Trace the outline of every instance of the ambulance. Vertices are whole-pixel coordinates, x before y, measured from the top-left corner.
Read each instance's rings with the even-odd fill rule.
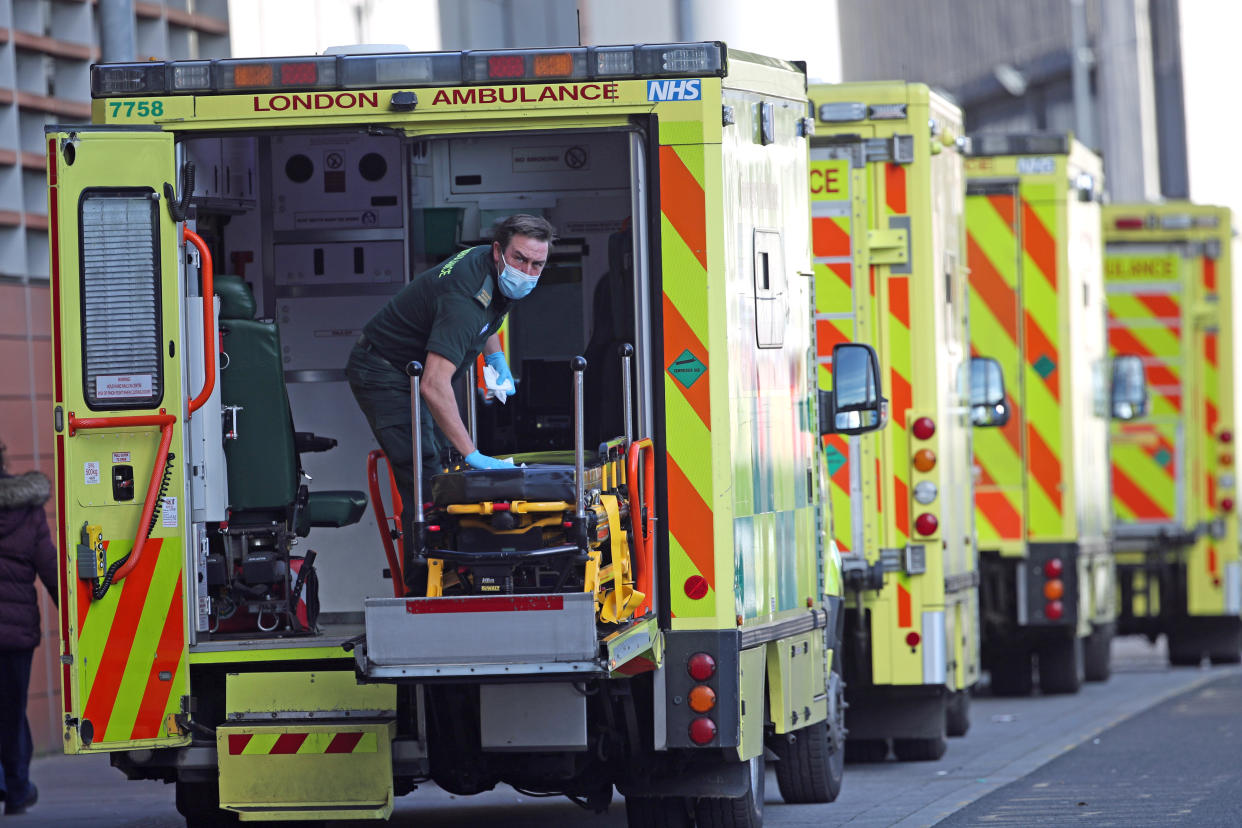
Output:
[[[1077,693],[1083,680],[1107,680],[1116,619],[1112,523],[1107,452],[1110,417],[1129,419],[1136,415],[1144,393],[1141,366],[1133,354],[1118,354],[1110,363],[1105,336],[1105,300],[1099,218],[1104,185],[1101,159],[1070,136],[1056,134],[983,134],[970,137],[966,203],[972,349],[989,353],[1006,387],[1002,428],[977,431],[974,444],[976,530],[980,552],[983,663],[995,694],[1029,694],[1034,687],[1033,664],[1037,659],[1039,689],[1044,693]],[[1129,390],[1138,398],[1127,400],[1125,378],[1140,378]]]
[[[708,43],[435,53],[387,53],[94,65],[92,123],[46,128],[56,398],[47,415],[55,449],[64,743],[67,754],[106,754],[127,777],[175,783],[177,807],[191,826],[250,821],[388,818],[397,798],[428,782],[459,796],[507,784],[527,795],[561,795],[601,812],[619,789],[632,825],[760,825],[768,756],[786,802],[831,802],[843,774],[842,581],[825,511],[828,474],[819,445],[825,433],[861,434],[883,425],[880,367],[870,346],[834,341],[835,390],[819,393],[810,237],[805,75],[801,67]],[[400,504],[342,370],[364,323],[414,275],[487,241],[492,221],[520,211],[546,216],[561,234],[535,293],[512,309],[501,335],[519,384],[503,406],[462,381],[463,410],[482,452],[516,460],[510,471],[466,470],[446,456],[426,502]],[[961,622],[922,599],[906,606],[941,656]],[[430,574],[426,595],[408,592],[403,573],[424,562]],[[414,509],[413,536],[399,538],[402,509]],[[420,365],[403,366],[417,400]],[[940,547],[924,546],[928,567],[939,567]]]
[[[890,395],[886,429],[869,436],[827,435],[824,446],[831,479],[833,534],[842,553],[846,590],[844,675],[847,683],[847,757],[860,761],[882,761],[891,748],[899,760],[937,760],[946,749],[946,735],[964,735],[969,725],[969,691],[979,677],[978,573],[973,542],[970,461],[968,301],[964,250],[962,129],[960,111],[923,85],[896,82],[813,86],[809,92],[817,125],[811,144],[811,202],[820,388],[831,387],[832,345],[852,341],[874,345]]]
[[[1239,560],[1236,474],[1237,350],[1238,298],[1232,284],[1234,234],[1230,209],[1182,202],[1160,204],[1115,204],[1103,208],[1109,349],[1140,355],[1152,390],[1150,409],[1144,417],[1114,426],[1111,445],[1112,504],[1119,542],[1118,567],[1119,634],[1166,635],[1170,664],[1197,665],[1205,657],[1218,664],[1238,663],[1242,656],[1242,564]]]

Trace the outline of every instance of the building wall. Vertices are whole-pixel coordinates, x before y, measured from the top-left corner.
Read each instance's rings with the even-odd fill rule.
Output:
[[[0,0],[0,441],[6,443],[9,471],[20,472],[36,468],[51,476],[51,351],[44,125],[51,123],[84,123],[90,120],[89,65],[100,57],[96,4],[87,0]],[[229,55],[227,0],[163,0],[159,2],[134,2],[136,25],[136,58],[217,58]],[[56,643],[59,638],[57,613],[40,586],[44,640],[35,654],[29,700],[29,716],[37,753],[61,750],[61,711]]]

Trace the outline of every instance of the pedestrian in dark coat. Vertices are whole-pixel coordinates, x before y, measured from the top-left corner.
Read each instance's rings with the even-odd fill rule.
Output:
[[[33,653],[40,640],[40,616],[34,579],[37,574],[56,602],[57,598],[56,553],[50,537],[44,506],[50,495],[51,486],[47,477],[36,470],[20,475],[8,475],[4,465],[4,447],[0,443],[0,764],[3,768],[0,791],[3,795],[6,815],[21,814],[37,801],[37,789],[28,776],[34,745],[26,714],[27,697]]]

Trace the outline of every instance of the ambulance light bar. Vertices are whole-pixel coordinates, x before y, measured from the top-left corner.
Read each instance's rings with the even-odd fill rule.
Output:
[[[642,78],[724,76],[727,67],[726,46],[720,42],[490,51],[335,55],[279,58],[98,64],[91,66],[91,91],[94,98],[329,89],[355,89],[422,86],[449,86],[477,83],[518,83],[538,81]]]
[[[1069,138],[1063,134],[1001,134],[979,133],[971,136],[970,153],[971,157],[1017,155],[1062,155],[1069,153]]]
[[[830,102],[822,104],[818,107],[819,121],[827,123],[848,123],[869,120],[902,120],[907,118],[907,104],[903,103],[875,104],[869,105],[862,102]]]

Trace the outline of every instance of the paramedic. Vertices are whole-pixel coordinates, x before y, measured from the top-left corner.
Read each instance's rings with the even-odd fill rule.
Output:
[[[413,503],[413,469],[409,382],[403,366],[414,359],[425,365],[421,381],[422,458],[424,498],[445,441],[458,450],[470,467],[482,470],[509,465],[479,452],[460,416],[451,381],[465,372],[481,351],[487,364],[499,372],[498,384],[513,380],[497,332],[513,303],[527,296],[536,285],[556,236],[552,224],[540,217],[518,213],[495,224],[491,246],[480,245],[465,250],[415,277],[366,324],[350,355],[346,373],[352,391],[391,466],[404,502]],[[408,532],[414,510],[405,508],[403,523]]]

